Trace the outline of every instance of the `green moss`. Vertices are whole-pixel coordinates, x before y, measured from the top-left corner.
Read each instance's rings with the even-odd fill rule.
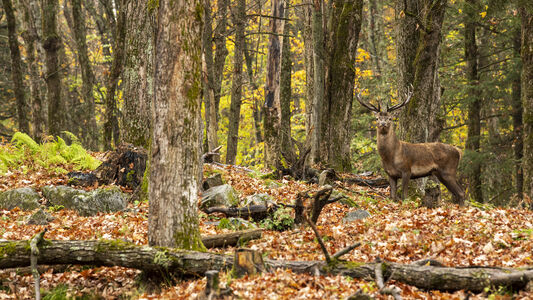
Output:
[[[134,170],[130,170],[126,175],[126,182],[131,182],[129,183],[133,182],[134,178],[132,177],[135,175],[135,171]]]
[[[9,256],[14,253],[15,253],[17,244],[19,242],[10,242],[0,247],[0,257],[5,257]],[[28,245],[29,247],[29,242]]]
[[[174,239],[178,248],[183,249],[202,252],[206,252],[207,249],[203,244],[198,231],[197,234],[188,234],[183,232],[177,231],[174,234]]]
[[[165,268],[168,268],[171,264],[172,260],[166,255],[166,251],[157,251],[154,257],[154,263],[161,266]]]
[[[149,13],[152,14],[159,8],[159,0],[150,0],[147,2],[147,6],[146,6]]]
[[[102,240],[100,241],[99,241],[95,248],[96,252],[118,251],[126,250],[135,247],[135,244],[121,240]]]

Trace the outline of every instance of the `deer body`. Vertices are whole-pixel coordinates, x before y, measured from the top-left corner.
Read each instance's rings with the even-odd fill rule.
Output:
[[[408,186],[408,180],[434,175],[442,182],[453,195],[456,202],[462,205],[464,200],[464,193],[457,181],[456,176],[457,169],[461,156],[461,152],[456,147],[438,142],[428,143],[410,143],[399,140],[394,130],[392,111],[402,107],[410,100],[412,93],[408,93],[406,100],[402,103],[389,108],[388,106],[383,113],[380,108],[364,102],[360,99],[360,95],[357,95],[357,99],[362,105],[375,113],[377,125],[377,140],[378,152],[381,158],[383,167],[388,176],[391,189],[391,198],[396,201],[397,195],[397,180],[401,178],[403,192],[402,199],[407,198]]]

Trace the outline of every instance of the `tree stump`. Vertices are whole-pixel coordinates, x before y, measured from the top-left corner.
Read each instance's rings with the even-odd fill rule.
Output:
[[[130,144],[122,144],[114,151],[110,152],[106,155],[106,159],[93,173],[97,176],[99,184],[109,184],[114,183],[118,185],[128,187],[134,189],[141,185],[146,167],[147,159],[147,151],[141,147],[135,147]]]
[[[261,253],[251,249],[241,248],[236,249],[234,259],[233,272],[235,276],[240,277],[244,276],[246,274],[250,275],[259,274],[265,271],[265,265],[263,261]]]

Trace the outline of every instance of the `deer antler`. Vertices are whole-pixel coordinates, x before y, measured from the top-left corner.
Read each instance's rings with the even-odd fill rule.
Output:
[[[380,106],[379,102],[377,107],[369,103],[363,101],[361,97],[361,93],[359,90],[357,94],[356,93],[356,98],[361,105],[366,108],[370,110],[370,111],[379,112],[380,112]]]
[[[387,112],[390,112],[398,109],[404,106],[409,102],[412,97],[413,93],[413,86],[411,85],[407,87],[407,91],[405,94],[405,100],[402,102],[398,104],[394,105],[390,107],[387,104]]]

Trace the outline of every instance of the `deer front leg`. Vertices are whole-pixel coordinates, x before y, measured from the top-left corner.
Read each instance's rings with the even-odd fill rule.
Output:
[[[403,172],[405,173],[402,173],[402,195],[401,199],[402,201],[407,198],[408,194],[408,185],[411,174],[407,172]]]
[[[389,175],[390,192],[390,196],[393,201],[396,201],[397,199],[397,179],[390,176]]]

